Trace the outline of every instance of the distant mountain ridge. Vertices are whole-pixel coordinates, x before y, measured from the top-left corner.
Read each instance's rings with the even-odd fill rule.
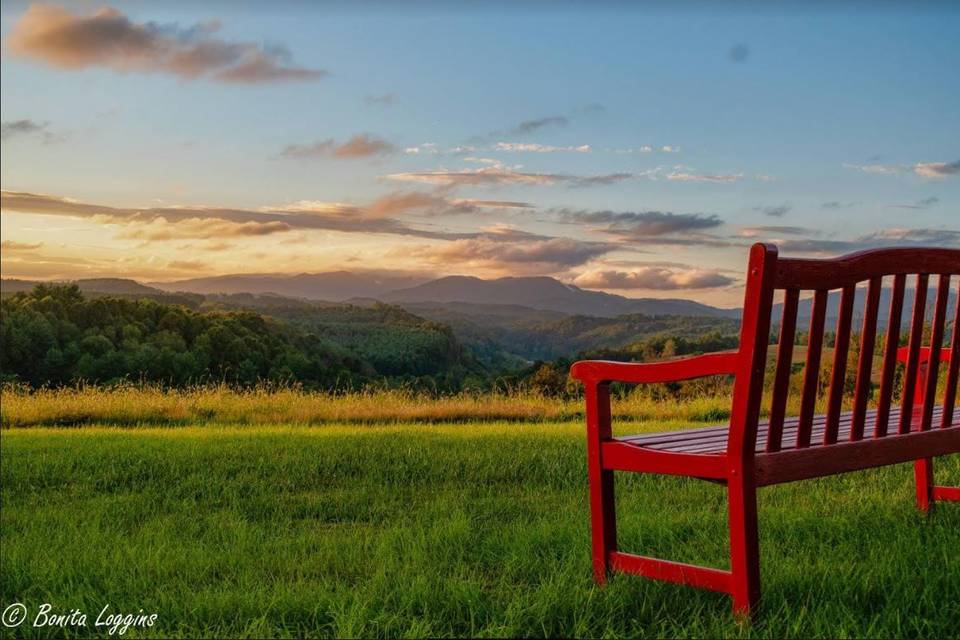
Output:
[[[387,303],[465,303],[491,305],[517,305],[539,310],[554,311],[572,315],[607,317],[638,313],[651,316],[668,315],[719,317],[739,317],[740,309],[722,309],[689,300],[675,299],[636,299],[603,292],[583,289],[573,285],[565,284],[551,277],[510,277],[488,280],[470,276],[447,276],[420,285],[383,294],[377,298]]]
[[[83,292],[129,295],[151,295],[164,294],[165,292],[159,289],[144,285],[132,279],[120,278],[89,278],[85,279],[68,280],[70,282],[76,283]],[[31,290],[36,286],[44,283],[40,281],[17,279],[1,279],[0,286],[3,292],[12,293]],[[67,279],[55,282],[68,282]]]
[[[354,298],[375,298],[391,290],[414,286],[424,282],[429,279],[377,273],[357,273],[346,271],[332,272],[291,274],[237,274],[187,279],[169,282],[150,282],[150,286],[172,292],[185,292],[203,294],[231,294],[235,293],[272,294],[301,298],[339,302]]]

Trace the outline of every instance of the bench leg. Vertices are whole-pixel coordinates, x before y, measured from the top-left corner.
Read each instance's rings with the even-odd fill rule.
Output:
[[[586,403],[588,474],[591,511],[593,568],[595,581],[601,585],[606,583],[611,554],[616,551],[616,525],[613,471],[603,469],[601,457],[601,443],[611,437],[610,402],[608,385],[602,384],[591,384],[585,388]]]
[[[590,473],[590,490],[592,533],[592,551],[594,580],[598,584],[605,585],[609,569],[610,557],[612,553],[616,551],[616,522],[614,498],[614,482],[613,471],[599,469],[599,473]]]
[[[933,470],[933,461],[931,457],[914,461],[914,466],[916,490],[916,500],[918,509],[922,511],[928,511],[933,501],[933,491],[934,487]]]
[[[759,549],[756,492],[756,487],[751,478],[730,478],[728,485],[731,568],[731,591],[734,614],[743,619],[751,616],[760,597]]]

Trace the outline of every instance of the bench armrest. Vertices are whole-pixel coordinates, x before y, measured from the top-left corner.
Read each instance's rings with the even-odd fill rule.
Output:
[[[587,384],[605,383],[614,381],[633,383],[658,383],[684,380],[708,376],[734,374],[739,361],[738,351],[711,353],[690,357],[651,363],[628,363],[608,361],[578,361],[571,367],[571,376]]]

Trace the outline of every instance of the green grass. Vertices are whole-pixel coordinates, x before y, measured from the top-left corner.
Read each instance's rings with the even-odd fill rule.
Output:
[[[903,465],[761,490],[760,499],[763,605],[758,623],[741,627],[731,617],[726,596],[619,575],[603,590],[591,584],[583,429],[575,422],[499,423],[304,426],[207,424],[199,427],[121,429],[113,427],[3,429],[0,433],[2,500],[0,511],[0,604],[50,602],[59,612],[79,608],[94,616],[107,603],[113,610],[158,612],[157,625],[146,633],[130,630],[125,637],[461,636],[698,637],[958,637],[960,614],[960,505],[941,505],[927,517],[914,511],[911,467]],[[621,545],[625,550],[726,567],[725,501],[722,487],[692,480],[625,474],[617,477]],[[0,629],[1,637],[53,637],[70,634],[58,629]],[[960,457],[937,461],[941,480],[960,485]],[[74,635],[106,635],[88,628]]]

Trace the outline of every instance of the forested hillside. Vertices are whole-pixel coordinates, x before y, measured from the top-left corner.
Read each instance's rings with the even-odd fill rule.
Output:
[[[169,294],[147,289],[138,293],[110,283],[117,294],[82,290],[78,284],[39,284],[29,291],[6,294],[0,304],[0,370],[3,380],[39,386],[90,382],[145,381],[178,386],[201,383],[250,385],[262,382],[296,382],[312,389],[358,389],[372,384],[442,392],[509,386],[556,393],[565,386],[568,365],[581,354],[643,361],[734,346],[738,321],[724,318],[629,315],[612,318],[573,316],[518,306],[421,303],[406,308],[378,303],[367,306],[319,302],[266,294]]]
[[[0,304],[0,368],[4,380],[25,382],[36,386],[88,382],[113,382],[125,379],[153,381],[176,385],[204,382],[224,382],[247,385],[263,381],[300,382],[309,388],[348,389],[387,379],[390,383],[456,390],[469,376],[483,373],[462,350],[448,328],[418,319],[400,310],[357,310],[351,317],[339,316],[329,322],[284,322],[249,311],[223,311],[201,312],[148,299],[136,300],[112,297],[86,298],[76,285],[42,285],[6,298]]]

